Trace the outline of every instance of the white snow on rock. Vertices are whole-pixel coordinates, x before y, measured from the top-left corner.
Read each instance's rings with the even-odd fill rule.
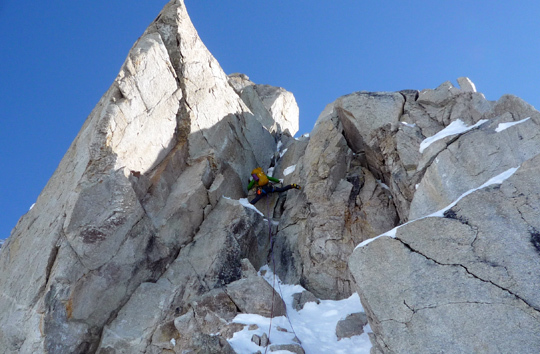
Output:
[[[477,127],[488,121],[484,119],[479,121],[475,124],[471,126],[466,126],[464,122],[458,119],[454,121],[444,129],[440,131],[436,134],[432,136],[427,138],[421,142],[419,152],[422,153],[431,144],[436,141],[452,135],[461,134]]]
[[[385,236],[395,238],[396,236],[397,229],[412,222],[425,218],[432,217],[444,217],[444,212],[445,212],[453,207],[462,199],[468,195],[476,191],[491,185],[496,184],[501,184],[518,170],[520,166],[511,168],[494,177],[493,177],[480,186],[476,188],[471,189],[464,193],[453,202],[444,208],[438,211],[426,216],[422,217],[409,221],[373,238],[364,241],[356,246],[355,249],[364,246],[381,237]]]
[[[294,165],[287,167],[283,172],[284,176],[286,176],[290,174],[295,171],[296,165]]]
[[[381,181],[382,180],[376,180],[376,181],[381,187],[382,188],[388,190],[390,190],[389,186]]]
[[[500,132],[510,127],[524,122],[530,119],[530,117],[529,117],[519,121],[503,123],[499,123],[496,129],[495,130],[496,132]]]
[[[410,124],[412,123],[403,122],[402,120],[401,124],[402,124],[409,127],[413,128],[417,126],[416,125],[415,123]]]
[[[328,353],[343,354],[355,353],[362,354],[368,354],[372,346],[367,333],[372,332],[368,324],[364,329],[366,331],[362,335],[338,340],[336,334],[336,326],[338,321],[346,318],[349,314],[363,311],[358,294],[354,293],[351,297],[339,301],[321,300],[319,305],[314,302],[307,302],[302,310],[296,311],[292,306],[294,294],[305,290],[302,286],[283,284],[276,274],[274,289],[281,294],[286,306],[289,319],[284,316],[274,317],[271,321],[272,326],[269,339],[271,344],[296,344],[293,340],[296,334],[306,354]],[[252,314],[239,314],[232,321],[246,325],[242,331],[236,332],[232,338],[228,340],[234,350],[238,353],[254,353],[258,351],[264,352],[264,348],[258,346],[250,340],[254,334],[261,336],[269,333],[270,318]],[[270,285],[274,285],[274,275],[267,264],[260,271],[266,271],[264,278]],[[256,324],[258,329],[249,330],[249,325]],[[277,329],[278,326],[288,331],[284,332]],[[287,351],[278,351],[273,353],[290,353]]]
[[[264,217],[264,214],[258,210],[255,206],[250,203],[249,202],[247,198],[243,198],[239,199],[240,204],[247,208],[255,210],[258,213],[262,216]]]
[[[258,210],[255,206],[251,204],[247,198],[240,198],[238,201],[240,204],[247,208],[255,210],[257,213],[264,217],[264,214]],[[222,198],[228,199],[231,200],[235,200],[228,197],[222,196]]]

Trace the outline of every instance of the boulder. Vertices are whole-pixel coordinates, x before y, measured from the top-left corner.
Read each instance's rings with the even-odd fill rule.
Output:
[[[472,81],[469,78],[465,77],[461,77],[457,79],[457,81],[459,85],[461,90],[468,92],[476,92],[476,87]]]
[[[299,311],[303,309],[305,304],[309,302],[313,302],[319,305],[320,301],[320,300],[315,297],[312,293],[306,290],[302,292],[294,294],[293,296],[293,300],[292,304],[293,308],[297,311]]]
[[[226,286],[226,292],[242,313],[246,313],[257,314],[266,317],[276,317],[286,315],[286,308],[284,303],[279,294],[261,277],[256,276],[238,280]]]
[[[417,102],[420,104],[438,106],[442,106],[449,102],[455,95],[459,94],[460,90],[453,85],[450,81],[446,81],[435,89],[426,89],[421,91],[418,98]]]
[[[286,351],[297,354],[305,354],[305,352],[301,345],[297,344],[280,344],[278,345],[271,345],[270,348],[270,352],[285,351]]]
[[[364,332],[364,328],[368,323],[367,317],[365,313],[359,312],[360,313],[349,314],[345,319],[341,320],[337,323],[336,330],[336,335],[339,340],[345,338],[349,338],[353,336],[360,335]]]

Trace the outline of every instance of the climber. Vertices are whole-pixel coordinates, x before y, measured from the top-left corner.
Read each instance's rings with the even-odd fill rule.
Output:
[[[293,188],[300,189],[302,188],[296,184],[291,184],[284,187],[275,187],[272,183],[281,183],[280,180],[270,176],[267,176],[260,167],[256,167],[251,173],[252,179],[248,186],[248,191],[256,185],[257,187],[257,196],[249,203],[254,204],[260,200],[264,196],[271,193],[277,192],[281,192],[286,191]]]

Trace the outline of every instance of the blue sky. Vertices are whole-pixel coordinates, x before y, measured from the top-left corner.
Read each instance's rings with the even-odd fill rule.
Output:
[[[540,107],[539,81],[540,34],[540,4],[536,1],[498,2],[490,1],[371,1],[345,0],[340,1],[312,0],[277,1],[227,0],[214,1],[186,0],[188,11],[202,39],[227,73],[240,72],[247,74],[254,82],[283,87],[294,93],[300,108],[300,133],[309,132],[323,107],[340,96],[356,91],[388,91],[433,88],[448,80],[454,82],[459,76],[468,76],[488,100],[496,100],[506,93],[517,95],[536,107]],[[0,152],[0,239],[7,237],[19,218],[32,205],[54,171],[92,109],[114,80],[130,48],[167,2],[163,0],[116,1],[93,0],[63,1],[55,0],[28,2],[0,0]]]

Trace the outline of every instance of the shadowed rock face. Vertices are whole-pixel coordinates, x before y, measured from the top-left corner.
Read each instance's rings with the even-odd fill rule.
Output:
[[[0,284],[2,296],[0,303],[0,346],[7,352],[52,352],[59,353],[92,352],[99,350],[104,331],[139,294],[151,293],[164,273],[200,232],[202,223],[211,216],[222,196],[237,198],[245,196],[245,186],[253,165],[268,168],[276,150],[276,139],[261,124],[263,112],[250,110],[228,83],[228,78],[201,42],[188,17],[182,1],[171,1],[133,47],[113,84],[90,115],[33,209],[21,219],[2,249],[0,259]],[[243,222],[250,228],[238,226],[225,243],[231,247],[240,241],[234,237],[250,231],[249,241],[241,241],[235,254],[221,260],[219,284],[235,281],[241,258],[249,258],[260,267],[264,244],[257,244],[255,217]],[[149,313],[144,315],[159,320],[161,315]],[[146,345],[149,338],[140,339]]]
[[[281,88],[255,84],[244,74],[226,76],[200,40],[189,19],[183,1],[173,0],[167,5],[132,48],[116,80],[95,107],[33,208],[23,216],[0,251],[0,353],[151,353],[197,351],[234,353],[227,340],[243,326],[231,320],[239,313],[254,312],[264,316],[284,314],[283,301],[255,271],[274,259],[281,280],[305,286],[310,301],[345,298],[358,291],[373,331],[374,350],[385,352],[527,352],[540,346],[538,275],[540,270],[539,135],[540,112],[514,96],[505,96],[496,102],[487,101],[467,78],[459,78],[460,89],[447,82],[435,89],[392,92],[356,92],[337,99],[323,110],[309,138],[291,138],[298,128],[298,108],[292,94]],[[256,205],[266,218],[237,200],[244,197],[251,169],[273,167],[273,175],[303,188],[269,196]],[[426,147],[425,139],[443,131],[459,119],[467,129],[446,136]],[[478,189],[489,179],[518,166],[512,177]],[[395,238],[383,237],[355,250],[356,245],[397,227]],[[344,321],[339,333],[362,333],[353,328],[358,321]],[[438,217],[425,217],[448,206]]]

